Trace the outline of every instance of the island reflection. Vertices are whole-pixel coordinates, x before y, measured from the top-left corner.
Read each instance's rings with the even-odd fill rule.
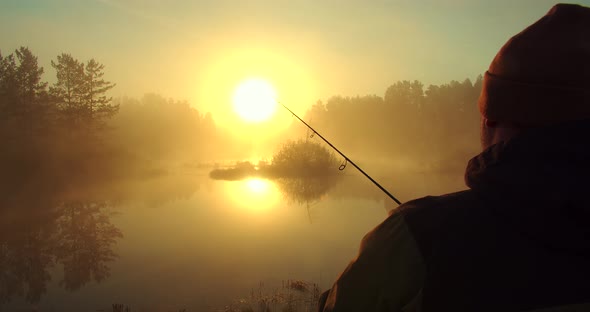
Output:
[[[273,182],[288,201],[301,205],[309,205],[318,201],[334,187],[341,176],[338,167],[338,161],[332,152],[319,143],[307,140],[286,142],[274,155],[270,163],[262,161],[255,165],[250,162],[239,162],[228,168],[216,168],[210,172],[210,178],[217,180],[236,181],[258,179],[265,179]]]

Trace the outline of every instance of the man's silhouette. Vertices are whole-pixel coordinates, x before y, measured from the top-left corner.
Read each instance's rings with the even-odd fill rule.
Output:
[[[320,310],[327,311],[590,311],[590,8],[574,5],[560,4],[553,7],[544,17],[509,40],[500,50],[485,75],[483,89],[479,101],[483,152],[470,160],[465,175],[468,190],[442,196],[421,198],[402,205],[363,239],[359,255],[352,261],[320,303]]]

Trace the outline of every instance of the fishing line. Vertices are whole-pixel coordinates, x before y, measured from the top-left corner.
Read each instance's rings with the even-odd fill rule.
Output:
[[[401,202],[388,191],[383,187],[376,181],[366,173],[349,158],[339,150],[313,128],[285,105],[282,102],[275,101],[281,105],[306,126],[312,131],[312,135],[310,137],[316,135],[320,138],[339,154],[344,158],[344,162],[340,165],[339,170],[344,170],[347,164],[349,163],[357,169],[361,173],[389,197],[400,206]]]

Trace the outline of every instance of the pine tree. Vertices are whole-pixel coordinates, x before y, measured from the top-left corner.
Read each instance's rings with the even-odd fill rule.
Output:
[[[62,117],[63,117],[74,126],[83,121],[84,112],[83,101],[84,103],[85,82],[84,64],[80,62],[69,54],[63,53],[57,56],[57,62],[51,61],[51,65],[56,71],[57,82],[50,88],[50,92],[57,105]]]
[[[21,47],[12,54],[2,60],[1,89],[1,94],[3,110],[10,119],[17,123],[14,127],[22,130],[25,135],[32,135],[34,131],[38,130],[44,126],[47,108],[47,83],[40,80],[43,73],[43,67],[39,67],[36,56],[26,47]]]
[[[63,116],[70,121],[70,126],[80,129],[84,128],[89,129],[101,126],[105,119],[112,117],[118,111],[119,105],[112,105],[112,98],[106,96],[106,93],[116,85],[103,79],[105,66],[92,59],[85,64],[74,58],[69,54],[62,53],[52,65],[56,70],[57,81],[51,89],[51,94],[57,102],[60,110]]]
[[[13,53],[5,57],[0,56],[0,116],[1,122],[14,117],[18,98],[17,94],[16,75],[16,70],[17,66]]]
[[[99,63],[96,60],[92,59],[87,62],[85,69],[85,95],[84,102],[89,119],[98,124],[105,119],[109,118],[118,112],[119,105],[112,104],[112,97],[107,97],[106,93],[116,85],[103,79],[104,73],[104,65]]]

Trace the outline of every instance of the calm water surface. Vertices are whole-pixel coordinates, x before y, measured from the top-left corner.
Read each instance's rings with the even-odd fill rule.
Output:
[[[387,216],[387,211],[395,205],[359,176],[347,176],[335,182],[285,181],[273,182],[261,179],[234,181],[212,181],[204,173],[181,173],[137,181],[123,182],[53,200],[60,209],[48,215],[23,209],[22,214],[10,213],[4,222],[12,227],[2,232],[1,259],[3,275],[0,279],[1,311],[29,311],[35,309],[43,311],[112,311],[112,304],[119,303],[132,307],[132,311],[214,311],[262,290],[267,291],[280,287],[285,280],[301,280],[317,284],[321,290],[326,290],[357,252],[361,238]],[[447,188],[461,183],[454,176],[451,181],[438,181]],[[407,197],[418,195],[404,191]]]

